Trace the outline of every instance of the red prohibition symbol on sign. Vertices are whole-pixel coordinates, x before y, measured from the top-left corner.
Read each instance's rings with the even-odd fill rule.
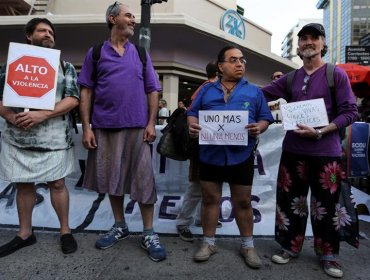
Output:
[[[43,96],[53,89],[55,85],[55,71],[51,65],[43,58],[28,56],[25,55],[16,60],[9,65],[8,70],[7,84],[20,96],[29,97],[34,97],[39,98]]]

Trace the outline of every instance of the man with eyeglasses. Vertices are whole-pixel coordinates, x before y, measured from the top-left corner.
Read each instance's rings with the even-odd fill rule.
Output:
[[[346,73],[336,66],[334,70],[335,92],[335,101],[332,97],[326,76],[327,65],[322,58],[326,53],[325,31],[322,25],[317,23],[311,23],[304,26],[298,33],[298,55],[303,61],[303,66],[296,71],[290,88],[288,84],[288,74],[262,89],[268,100],[283,98],[290,102],[302,101],[323,98],[330,123],[326,127],[315,128],[302,124],[298,124],[298,129],[287,132],[283,142],[283,151],[281,157],[277,185],[277,203],[275,233],[275,239],[282,247],[282,251],[272,256],[272,261],[279,264],[287,264],[293,257],[298,257],[303,245],[308,214],[307,199],[308,190],[311,189],[311,221],[313,230],[315,249],[325,273],[333,277],[343,277],[343,272],[335,257],[339,252],[339,235],[336,212],[340,189],[340,183],[344,176],[343,168],[341,164],[341,142],[338,130],[347,126],[354,122],[357,117],[357,108],[355,99]]]
[[[219,216],[219,208],[222,195],[222,188],[223,182],[227,182],[230,188],[233,211],[241,236],[241,245],[240,252],[247,265],[253,268],[260,268],[262,263],[254,247],[253,234],[253,210],[251,204],[251,194],[254,171],[254,152],[258,136],[266,130],[273,119],[261,90],[256,86],[244,79],[246,61],[240,49],[235,46],[226,46],[219,53],[217,62],[220,78],[217,82],[205,84],[198,93],[188,111],[189,137],[198,138],[201,128],[199,122],[199,110],[249,111],[249,119],[244,121],[248,124],[244,127],[248,132],[248,146],[228,145],[200,145],[199,152],[200,165],[199,170],[199,175],[202,192],[202,226],[204,235],[202,244],[194,256],[194,261],[206,261],[218,251],[215,242],[215,234]]]
[[[147,251],[151,261],[163,261],[166,257],[166,252],[153,228],[154,204],[157,200],[150,148],[149,144],[156,139],[155,126],[158,108],[158,93],[161,89],[149,55],[146,53],[146,68],[142,64],[137,48],[128,40],[134,35],[135,18],[129,7],[118,2],[109,6],[106,12],[106,20],[110,33],[110,37],[101,47],[99,60],[96,64],[96,78],[91,75],[94,71],[93,48],[88,51],[78,80],[81,87],[81,104],[80,108],[83,131],[83,145],[89,150],[83,186],[99,193],[108,193],[115,222],[113,226],[109,231],[96,241],[96,247],[100,249],[106,249],[129,236],[129,230],[124,217],[124,194],[129,193],[132,200],[138,201],[143,221],[143,234],[141,247]]]

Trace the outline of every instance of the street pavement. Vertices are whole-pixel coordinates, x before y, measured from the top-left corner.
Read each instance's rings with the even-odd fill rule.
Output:
[[[94,245],[99,233],[84,232],[74,234],[79,246],[77,252],[66,256],[61,252],[59,242],[59,235],[55,232],[36,230],[37,244],[24,248],[6,257],[0,259],[0,280],[23,279],[115,279],[224,279],[252,279],[256,280],[291,279],[303,280],[310,279],[333,279],[326,275],[320,267],[313,251],[313,239],[307,239],[300,257],[285,265],[275,265],[270,260],[271,254],[279,250],[279,246],[272,238],[260,237],[255,237],[255,245],[263,262],[263,267],[257,270],[247,267],[239,253],[240,242],[238,238],[224,237],[217,237],[218,253],[212,256],[208,262],[200,263],[193,262],[192,255],[201,241],[200,236],[193,242],[184,242],[174,235],[160,235],[160,239],[167,249],[167,260],[156,263],[148,259],[146,251],[140,248],[140,234],[134,234],[110,248],[105,250],[97,250]],[[344,269],[344,275],[342,279],[365,280],[370,280],[370,240],[363,237],[360,241],[360,249],[355,249],[342,241],[339,260]],[[17,229],[2,229],[0,231],[0,245],[14,238]],[[363,236],[370,237],[370,223],[360,222],[360,231]]]

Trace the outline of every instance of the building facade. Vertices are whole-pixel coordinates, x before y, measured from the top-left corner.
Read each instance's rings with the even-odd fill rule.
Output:
[[[327,42],[329,50],[325,57],[325,60],[332,63],[345,63],[345,46],[354,46],[359,45],[359,39],[370,32],[370,0],[319,0],[316,6],[319,9],[323,9],[323,22],[327,36]]]
[[[293,62],[271,53],[271,32],[236,13],[236,0],[169,0],[160,4],[154,4],[151,8],[151,34],[150,51],[154,66],[160,78],[163,90],[163,98],[167,100],[168,106],[171,111],[177,108],[177,100],[184,100],[188,104],[191,95],[198,86],[206,79],[205,72],[205,67],[208,62],[215,60],[218,52],[222,47],[228,44],[236,44],[241,48],[247,60],[246,73],[248,80],[258,85],[267,84],[270,80],[271,73],[277,69],[286,72],[298,67]],[[46,17],[55,24],[57,31],[57,48],[62,50],[62,58],[71,62],[79,69],[89,48],[109,38],[109,31],[105,22],[105,12],[107,8],[114,1],[102,0],[0,0],[0,63],[5,63],[9,42],[24,42],[24,24],[34,16]],[[137,24],[135,30],[134,42],[138,43],[138,38],[140,25],[141,5],[139,0],[127,0],[122,2],[130,6],[136,17]]]

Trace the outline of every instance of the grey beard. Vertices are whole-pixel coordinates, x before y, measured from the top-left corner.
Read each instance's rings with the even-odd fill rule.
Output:
[[[316,56],[321,54],[321,50],[320,52],[317,52],[311,49],[308,49],[304,50],[301,54],[301,56],[307,59],[310,59]]]

